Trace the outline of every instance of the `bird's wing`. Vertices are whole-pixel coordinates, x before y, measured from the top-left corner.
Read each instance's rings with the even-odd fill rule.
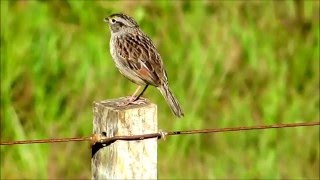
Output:
[[[163,82],[167,82],[167,77],[164,68],[162,60],[159,54],[154,46],[152,42],[146,35],[140,34],[127,34],[126,37],[121,38],[123,42],[117,41],[123,45],[118,45],[118,55],[119,55],[126,60],[126,67],[133,71],[133,73],[144,81],[151,85],[158,86],[162,84]]]

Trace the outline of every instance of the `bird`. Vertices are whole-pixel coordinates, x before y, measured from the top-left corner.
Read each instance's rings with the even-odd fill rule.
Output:
[[[103,19],[108,25],[111,33],[110,42],[110,52],[113,60],[120,73],[134,83],[138,85],[138,87],[129,100],[122,105],[137,104],[139,103],[139,99],[150,85],[156,87],[161,93],[165,99],[174,115],[179,118],[183,117],[184,113],[176,98],[169,87],[167,75],[162,59],[151,39],[143,32],[134,18],[122,13],[115,13]],[[143,90],[138,95],[139,89],[144,86]]]

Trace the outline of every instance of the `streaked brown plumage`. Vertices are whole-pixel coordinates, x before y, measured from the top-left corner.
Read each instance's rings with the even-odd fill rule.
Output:
[[[139,85],[139,87],[132,97],[130,103],[132,103],[138,99],[142,95],[149,85],[157,87],[165,98],[173,113],[178,117],[182,117],[184,114],[177,100],[172,93],[169,87],[167,76],[161,57],[150,38],[142,32],[137,23],[134,19],[124,14],[114,14],[104,19],[109,25],[111,33],[110,46],[110,52],[115,63],[120,72],[131,81]],[[142,92],[136,97],[134,96],[140,87],[141,86],[145,86]]]

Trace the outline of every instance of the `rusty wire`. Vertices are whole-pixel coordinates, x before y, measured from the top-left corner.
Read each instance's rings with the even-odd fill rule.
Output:
[[[304,122],[300,123],[282,124],[256,126],[240,127],[222,128],[205,129],[199,130],[173,131],[169,132],[161,131],[157,133],[145,134],[139,135],[121,136],[107,137],[101,134],[94,134],[90,136],[86,137],[66,138],[41,139],[37,140],[14,141],[0,142],[0,145],[11,145],[24,144],[47,143],[70,142],[79,141],[89,141],[93,145],[97,143],[106,144],[110,144],[118,140],[131,141],[136,140],[140,140],[153,138],[157,138],[159,139],[167,137],[165,136],[180,135],[195,134],[210,133],[214,133],[234,131],[260,130],[267,129],[284,128],[293,127],[316,126],[320,126],[320,121],[316,122]]]

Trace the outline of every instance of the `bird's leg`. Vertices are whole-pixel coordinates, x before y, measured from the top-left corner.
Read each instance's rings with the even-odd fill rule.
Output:
[[[130,98],[129,102],[131,103],[138,99],[138,98],[135,97],[135,96],[138,92],[140,90],[141,86],[139,85],[133,94]]]
[[[143,99],[139,99],[143,94],[147,88],[149,86],[147,85],[146,85],[140,94],[136,97],[136,95],[139,91],[141,87],[142,86],[138,86],[138,87],[133,94],[129,99],[128,101],[120,103],[120,104],[117,105],[120,106],[126,106],[130,104],[141,104],[145,103]]]
[[[133,100],[135,101],[138,100],[143,94],[146,90],[148,86],[148,84],[147,84],[137,97]],[[139,87],[141,87],[140,85]],[[137,92],[137,91],[136,90],[136,92]]]
[[[138,104],[143,104],[146,102],[142,99],[139,99],[143,94],[147,88],[148,86],[147,84],[141,92],[140,92],[138,96],[135,95],[138,93],[139,89],[140,91],[141,86],[139,86],[131,97],[129,101],[129,104],[133,104],[140,105]]]

